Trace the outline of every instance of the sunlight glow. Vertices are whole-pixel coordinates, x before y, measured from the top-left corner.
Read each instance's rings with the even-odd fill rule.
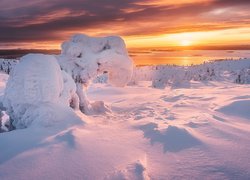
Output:
[[[181,42],[181,46],[190,46],[191,45],[191,41],[187,40],[182,40]]]
[[[185,47],[194,46],[198,46],[221,45],[219,46],[228,45],[241,45],[248,44],[250,40],[250,28],[237,28],[233,29],[221,30],[213,31],[191,32],[181,33],[167,34],[151,36],[137,37],[130,36],[124,37],[128,47],[139,47],[143,48],[148,47],[163,47],[180,46]]]

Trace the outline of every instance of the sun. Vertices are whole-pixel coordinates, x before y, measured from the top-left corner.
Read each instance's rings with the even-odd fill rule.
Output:
[[[193,43],[191,41],[187,40],[183,40],[180,42],[181,46],[189,46]]]

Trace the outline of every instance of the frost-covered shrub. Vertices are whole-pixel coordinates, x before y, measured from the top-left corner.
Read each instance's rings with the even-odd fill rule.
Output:
[[[0,111],[0,134],[1,132],[5,132],[11,130],[13,129],[11,128],[14,128],[11,123],[9,117],[6,113],[5,111]]]
[[[18,60],[14,59],[0,59],[0,71],[4,72],[8,74],[10,74],[10,73],[15,66],[18,62]]]
[[[250,82],[250,69],[243,69],[238,73],[237,73],[235,82],[239,84],[249,84]]]

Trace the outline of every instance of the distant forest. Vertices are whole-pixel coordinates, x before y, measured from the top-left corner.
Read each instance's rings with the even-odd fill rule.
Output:
[[[17,59],[21,57],[26,54],[31,53],[35,53],[52,54],[60,54],[60,50],[53,49],[53,50],[36,49],[7,49],[5,50],[0,50],[0,58],[15,59]]]
[[[157,47],[133,48],[128,48],[130,55],[130,56],[134,56],[134,54],[141,53],[149,53],[153,51],[173,51],[192,50],[250,50],[250,45],[243,45],[229,46],[231,45],[223,46],[211,46],[207,45],[209,46],[190,46],[186,47],[178,46],[167,47],[165,48],[161,47]],[[24,55],[28,54],[29,53],[33,53],[52,54],[60,54],[61,50],[57,49],[11,49],[0,49],[0,58],[13,59],[18,59]]]

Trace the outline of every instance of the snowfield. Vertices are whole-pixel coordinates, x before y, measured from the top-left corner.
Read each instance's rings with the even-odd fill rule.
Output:
[[[31,179],[41,180],[46,179],[100,179],[112,180],[126,179],[131,180],[156,179],[250,179],[250,90],[249,77],[250,59],[231,62],[216,62],[221,64],[207,64],[198,66],[192,70],[186,71],[184,67],[160,67],[140,67],[135,70],[130,86],[124,87],[113,87],[107,84],[104,75],[95,81],[103,83],[93,83],[86,93],[91,102],[102,100],[109,107],[110,111],[103,114],[86,116],[78,110],[68,109],[61,107],[56,108],[55,122],[46,126],[31,126],[25,129],[20,129],[0,134],[0,180],[7,180],[18,179],[22,180]],[[0,91],[3,96],[8,75],[0,74]],[[47,109],[53,109],[50,105]],[[179,75],[173,78],[174,74]],[[241,80],[237,81],[240,75]]]

